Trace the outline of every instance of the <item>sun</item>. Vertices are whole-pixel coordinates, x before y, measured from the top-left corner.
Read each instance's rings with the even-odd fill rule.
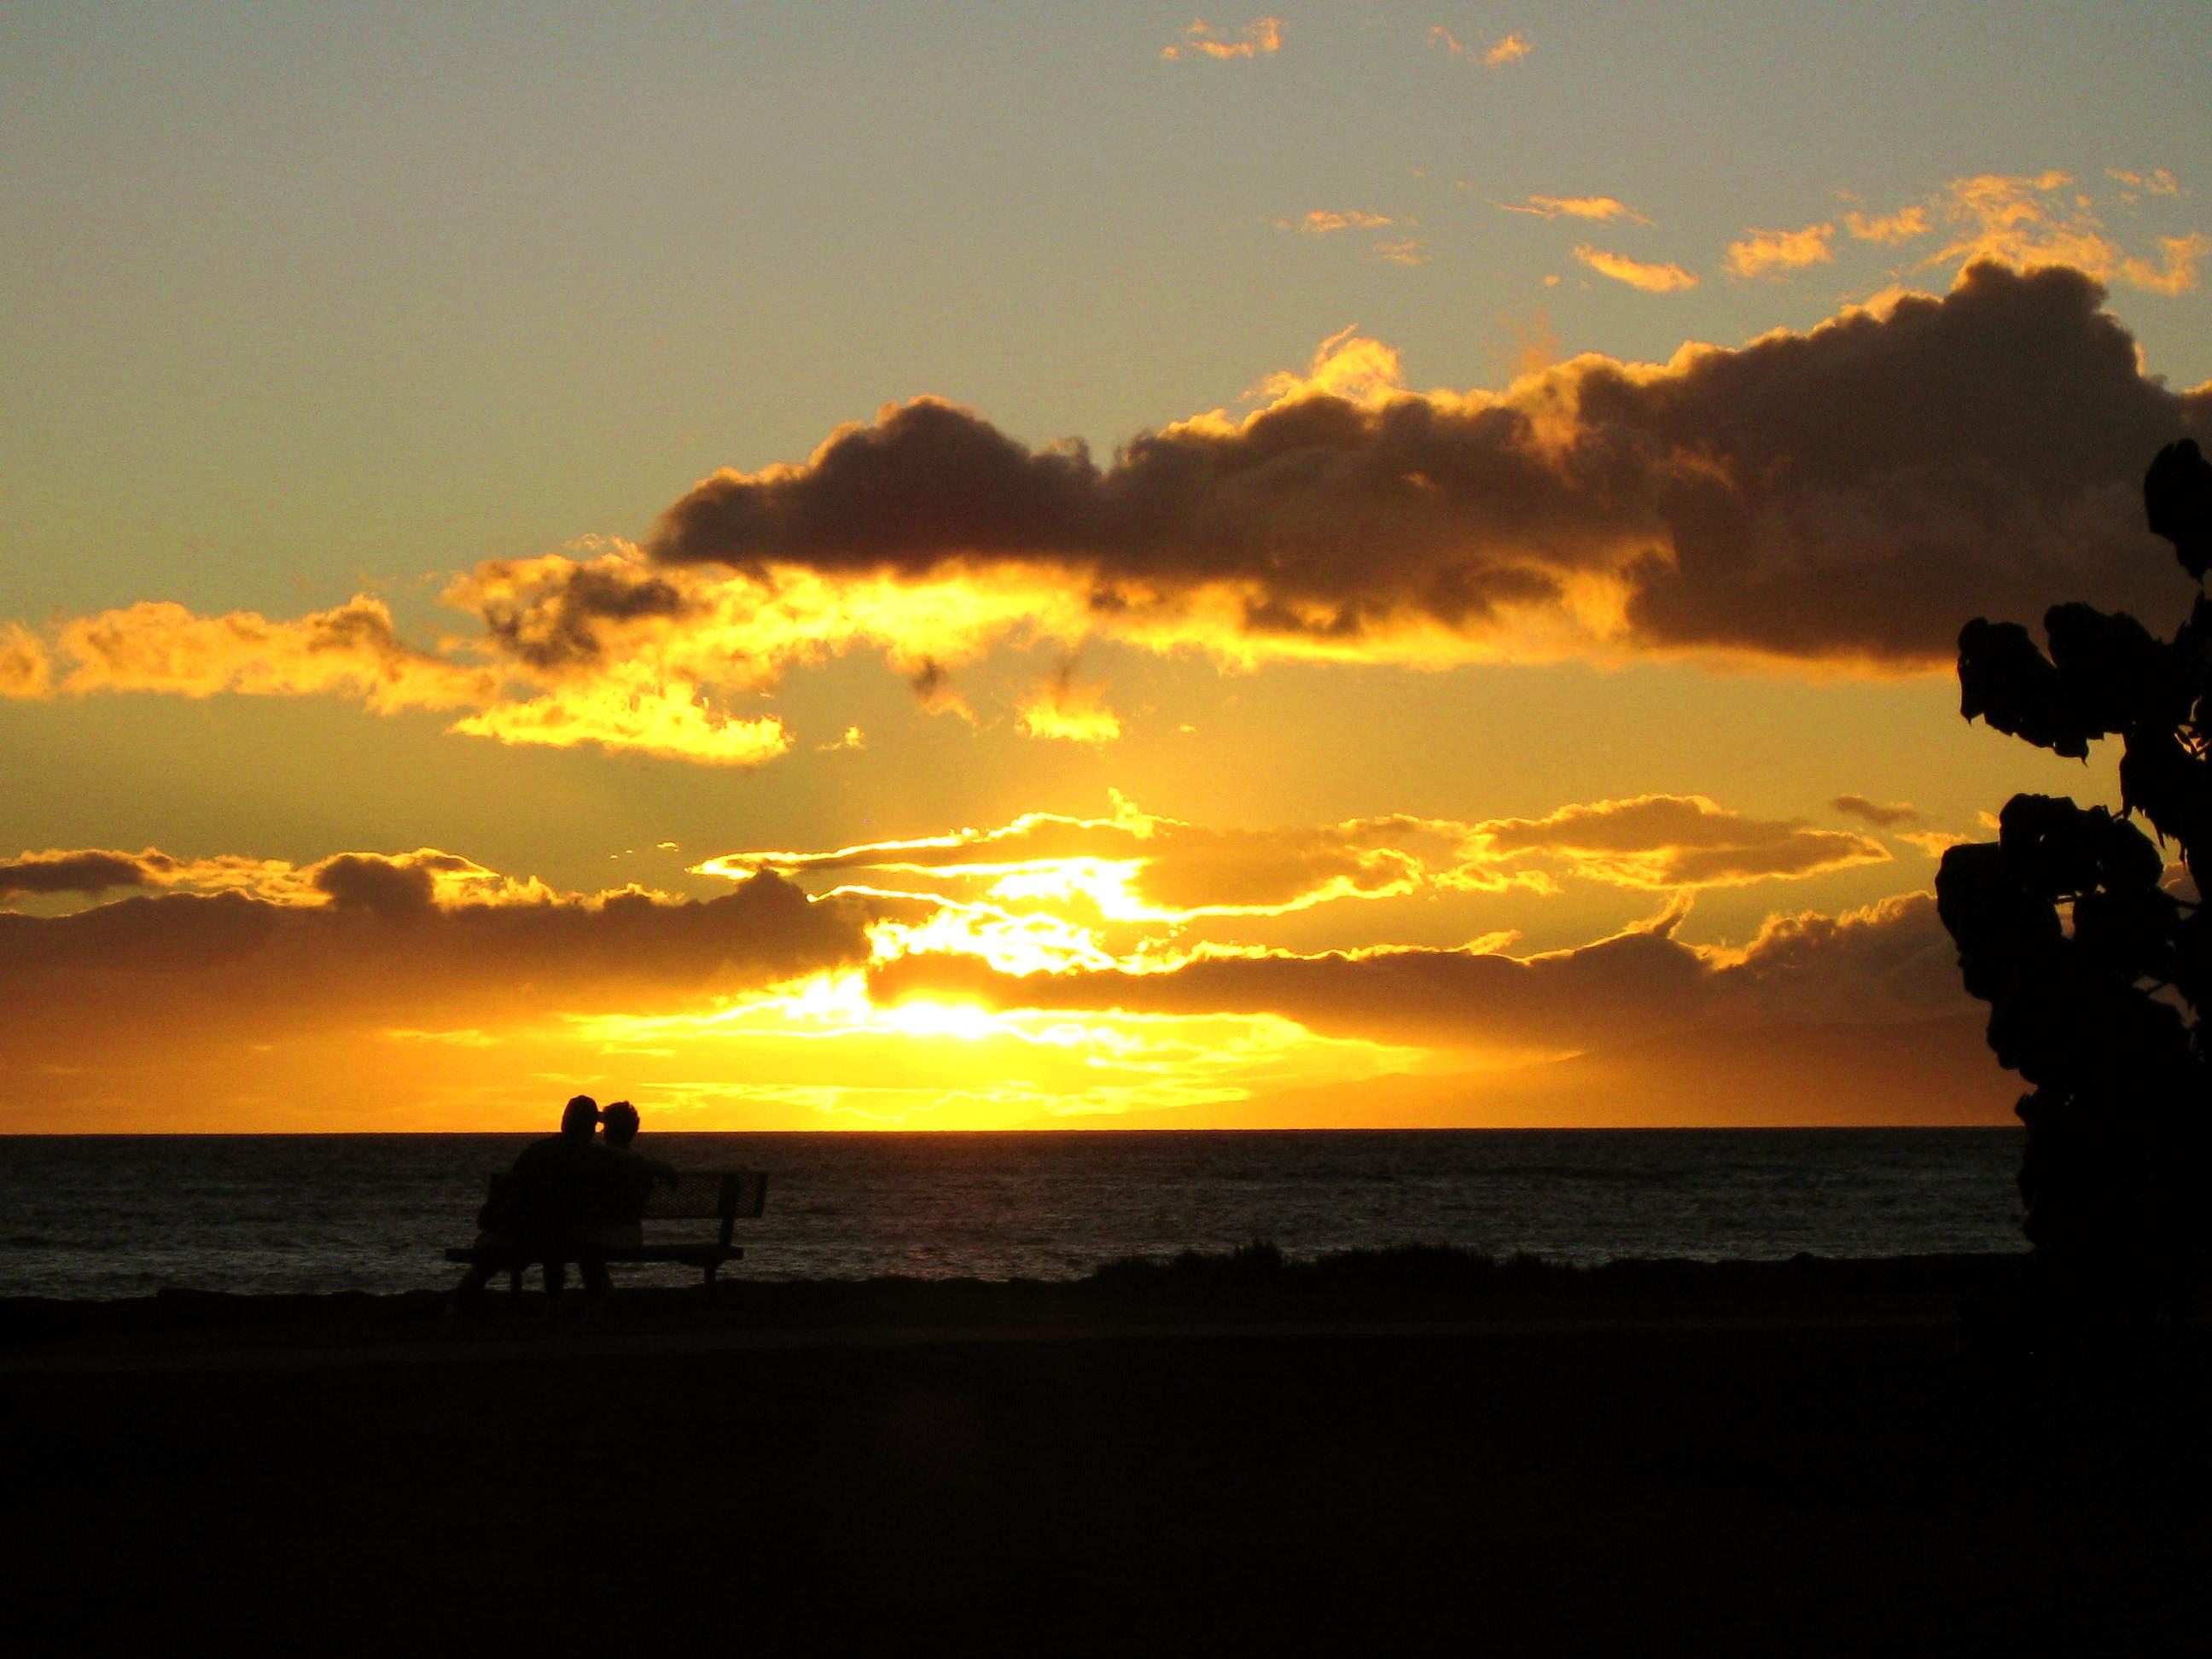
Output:
[[[952,1038],[966,1042],[978,1042],[999,1033],[1004,1023],[990,1011],[976,1005],[947,1004],[924,1000],[901,1002],[877,1012],[878,1025],[911,1036]]]

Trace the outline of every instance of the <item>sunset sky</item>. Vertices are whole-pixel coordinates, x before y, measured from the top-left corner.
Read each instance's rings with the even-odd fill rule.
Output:
[[[2212,432],[2212,64],[2202,5],[1336,4],[1231,11],[1150,5],[89,6],[28,0],[0,30],[0,1129],[548,1128],[568,1092],[631,1097],[658,1129],[2006,1121],[2017,1087],[1990,1059],[1929,894],[1936,857],[2020,788],[2112,800],[2112,756],[2064,762],[1959,719],[1951,655],[1960,624],[2082,598],[2171,629],[2193,589],[2142,521],[2140,475],[2160,444]]]

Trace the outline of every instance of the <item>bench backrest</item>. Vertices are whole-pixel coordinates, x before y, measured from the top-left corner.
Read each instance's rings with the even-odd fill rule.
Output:
[[[679,1170],[675,1186],[655,1181],[642,1212],[647,1218],[717,1218],[720,1223],[720,1243],[730,1244],[734,1219],[758,1218],[763,1212],[768,1176],[765,1172],[741,1170]],[[512,1177],[505,1173],[494,1173],[488,1179],[488,1198],[495,1203],[503,1187]]]
[[[765,1172],[730,1170],[726,1171],[679,1171],[675,1187],[655,1182],[645,1209],[646,1217],[742,1218],[758,1218],[763,1212],[767,1177]]]

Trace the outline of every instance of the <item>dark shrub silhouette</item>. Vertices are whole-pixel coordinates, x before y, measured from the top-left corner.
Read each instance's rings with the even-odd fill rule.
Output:
[[[1959,947],[1966,989],[1991,1006],[1987,1036],[2000,1061],[2032,1085],[2016,1107],[2028,1135],[2020,1179],[2030,1242],[2069,1288],[2103,1307],[2143,1310],[2209,1242],[2212,1079],[2201,1021],[2212,942],[2202,904],[2165,888],[2162,844],[2172,843],[2201,894],[2202,860],[2212,841],[2212,601],[2200,593],[2186,622],[2166,641],[2131,617],[2067,603],[2046,613],[2047,655],[2020,625],[1974,619],[1960,635],[1961,714],[2063,756],[2083,757],[2094,739],[2121,738],[2121,814],[2045,795],[2018,794],[2002,810],[1997,842],[1950,848],[1936,882],[1941,917]],[[2144,480],[2150,529],[2173,543],[2184,568],[2200,582],[2212,560],[2212,469],[2191,441],[2160,451]]]

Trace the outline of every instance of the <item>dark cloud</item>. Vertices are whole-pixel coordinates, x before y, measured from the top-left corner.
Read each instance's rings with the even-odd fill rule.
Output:
[[[1200,957],[1170,971],[1081,970],[1020,976],[999,973],[975,958],[911,956],[872,969],[871,984],[881,1000],[915,996],[972,1000],[992,1006],[1187,1014],[1204,1012],[1273,1013],[1323,1033],[1469,1048],[1567,1051],[1604,1048],[1689,1026],[1749,1026],[1792,1020],[1902,1019],[1967,1012],[1951,947],[1927,894],[1907,895],[1847,916],[1773,918],[1753,944],[1736,953],[1692,947],[1675,938],[1680,915],[1581,948],[1525,957],[1468,951],[1392,948],[1356,952]]]
[[[14,860],[0,860],[0,899],[16,894],[95,893],[117,889],[155,885],[174,869],[176,861],[155,851],[136,854],[112,851],[88,849],[27,853]]]
[[[532,670],[550,674],[597,665],[609,649],[606,625],[647,620],[674,620],[696,613],[697,604],[669,582],[608,559],[564,565],[564,579],[556,586],[540,590],[531,584],[528,565],[495,561],[479,567],[469,580],[489,635],[501,648]]]
[[[356,908],[392,915],[426,914],[434,908],[432,870],[419,864],[404,864],[374,856],[341,854],[318,866],[312,878],[313,885],[340,909]]]
[[[343,854],[315,866],[312,883],[328,903],[280,902],[238,892],[131,897],[53,919],[0,912],[0,1057],[12,1063],[71,1065],[118,1049],[155,1051],[324,1030],[367,1036],[389,1025],[437,1029],[631,1011],[667,1012],[823,969],[860,965],[869,955],[865,926],[881,908],[850,896],[813,900],[785,878],[762,872],[709,902],[678,901],[635,890],[589,900],[573,896],[486,902],[430,899],[437,855]],[[468,872],[479,867],[455,858],[449,866]]]
[[[2148,455],[2212,413],[2212,393],[2176,394],[2139,371],[2134,343],[2088,276],[2062,266],[2025,274],[1986,263],[1971,268],[1948,297],[1906,296],[1881,314],[1852,311],[1805,335],[1776,333],[1738,349],[1686,349],[1662,370],[1583,357],[1502,397],[1295,395],[1241,423],[1200,420],[1139,436],[1103,468],[1078,446],[1030,451],[971,412],[923,399],[834,434],[805,465],[709,477],[665,513],[647,547],[664,566],[720,565],[768,583],[778,567],[915,579],[1009,561],[1054,568],[1082,586],[1099,622],[1172,612],[1201,586],[1241,592],[1241,630],[1347,642],[1415,625],[1480,635],[1508,607],[1561,607],[1592,574],[1626,580],[1627,644],[1916,665],[1948,660],[1962,617],[2029,616],[2075,594],[2161,616],[2179,604],[2179,580],[2142,527],[2138,486]]]

